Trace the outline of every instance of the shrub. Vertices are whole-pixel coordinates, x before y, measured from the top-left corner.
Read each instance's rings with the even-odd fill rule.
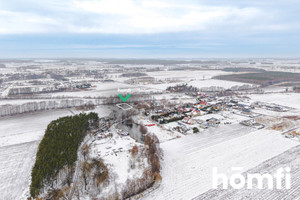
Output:
[[[137,145],[134,145],[132,148],[131,152],[132,156],[134,156],[138,153],[138,149]]]
[[[193,133],[195,133],[199,132],[199,129],[196,127],[193,128]]]

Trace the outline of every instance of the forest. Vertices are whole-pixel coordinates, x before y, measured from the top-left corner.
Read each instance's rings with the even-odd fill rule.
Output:
[[[263,86],[266,86],[283,82],[296,82],[300,81],[300,73],[281,72],[275,71],[261,71],[263,72],[251,73],[233,74],[227,75],[223,75],[212,77],[215,79],[223,80],[227,80],[241,82],[256,84]]]
[[[32,179],[30,187],[30,193],[33,198],[37,197],[42,190],[47,186],[51,185],[55,179],[60,170],[66,167],[70,169],[70,174],[68,175],[66,181],[68,185],[72,182],[71,177],[73,176],[74,170],[75,161],[77,160],[77,151],[80,145],[84,138],[87,134],[89,130],[96,128],[98,125],[99,118],[97,113],[92,112],[88,114],[82,114],[71,116],[63,117],[53,121],[48,125],[43,138],[39,145],[38,150],[36,156],[36,161],[32,170],[31,175]]]

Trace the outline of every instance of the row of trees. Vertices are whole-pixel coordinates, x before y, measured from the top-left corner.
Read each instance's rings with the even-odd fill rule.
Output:
[[[30,187],[30,193],[32,197],[36,197],[40,194],[41,190],[47,186],[51,186],[56,177],[61,169],[66,168],[70,168],[74,167],[75,162],[77,159],[77,151],[83,139],[87,133],[90,128],[97,128],[99,119],[97,113],[90,113],[88,114],[82,114],[71,116],[63,117],[53,121],[48,125],[44,136],[42,140],[39,145],[35,163],[31,175],[32,179]],[[71,174],[73,172],[71,169]],[[72,175],[68,176],[71,177]]]
[[[149,101],[153,100],[153,96],[152,96],[148,94],[140,94],[138,95],[131,95],[129,99],[125,102],[128,103],[133,103]],[[110,104],[123,103],[123,101],[119,98],[120,97],[116,95],[114,96],[113,96],[103,99],[103,104]]]
[[[97,105],[106,104],[111,104],[122,103],[122,100],[117,96],[113,97],[99,98],[87,100],[77,98],[71,99],[67,99],[43,101],[37,101],[20,104],[13,105],[9,104],[3,105],[0,106],[0,117],[6,116],[10,116],[20,114],[31,112],[49,110],[57,109],[70,108],[76,107],[80,108],[81,107],[85,108],[92,107]],[[148,101],[152,100],[152,97],[148,95],[142,95],[138,96],[132,95],[127,102],[131,102]]]
[[[57,92],[63,91],[68,88],[57,88],[53,86],[52,87],[48,86],[50,87],[26,87],[12,88],[9,90],[8,95],[12,95],[29,94],[40,93]]]
[[[147,134],[145,137],[145,143],[144,150],[150,167],[145,169],[141,177],[137,179],[128,179],[126,182],[126,187],[121,191],[121,195],[122,199],[127,199],[141,193],[152,186],[155,182],[159,182],[162,179],[160,174],[161,166],[160,161],[163,155],[162,156],[162,151],[160,147],[160,143],[156,135],[152,134]],[[136,157],[139,152],[139,151],[143,151],[136,146],[134,146],[131,151],[131,153],[132,157]]]
[[[21,114],[31,112],[48,110],[59,109],[76,107],[89,106],[95,105],[96,104],[92,101],[86,101],[82,99],[65,99],[67,100],[53,101],[47,101],[33,102],[23,103],[25,104],[11,105],[9,104],[0,106],[0,117]]]
[[[171,86],[167,88],[168,91],[173,92],[196,92],[200,91],[205,92],[217,92],[223,91],[227,90],[223,87],[219,86],[201,87],[199,88],[191,86],[186,84],[182,84],[182,85]],[[246,84],[242,85],[238,85],[232,86],[233,87],[227,89],[235,91],[243,90],[247,90],[256,88],[259,86],[253,85]]]

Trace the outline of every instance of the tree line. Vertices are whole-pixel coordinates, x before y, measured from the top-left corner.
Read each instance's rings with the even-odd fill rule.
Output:
[[[44,136],[41,142],[40,142],[36,156],[36,159],[31,175],[32,178],[30,188],[30,193],[33,198],[37,197],[43,189],[47,186],[51,186],[56,177],[60,170],[65,167],[74,168],[75,162],[77,159],[77,151],[82,141],[90,129],[97,127],[99,119],[98,114],[92,112],[88,114],[82,114],[71,116],[63,117],[53,121],[48,125]],[[71,175],[67,177],[72,177],[72,173],[74,173],[74,170],[71,170]],[[70,184],[71,184],[70,180],[65,180]]]
[[[53,101],[42,101],[38,102],[38,101],[23,103],[24,104],[11,105],[9,104],[0,106],[0,117],[6,116],[10,116],[20,114],[31,112],[49,110],[60,109],[76,107],[89,106],[95,105],[98,104],[90,100],[88,101],[81,99],[65,99],[67,100]]]

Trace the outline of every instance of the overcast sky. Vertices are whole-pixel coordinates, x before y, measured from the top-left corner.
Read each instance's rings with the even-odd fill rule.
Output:
[[[30,57],[87,57],[138,58],[142,57],[161,58],[240,57],[300,57],[300,0],[183,0],[73,0],[0,0],[0,58],[6,58],[19,57],[23,58]]]

